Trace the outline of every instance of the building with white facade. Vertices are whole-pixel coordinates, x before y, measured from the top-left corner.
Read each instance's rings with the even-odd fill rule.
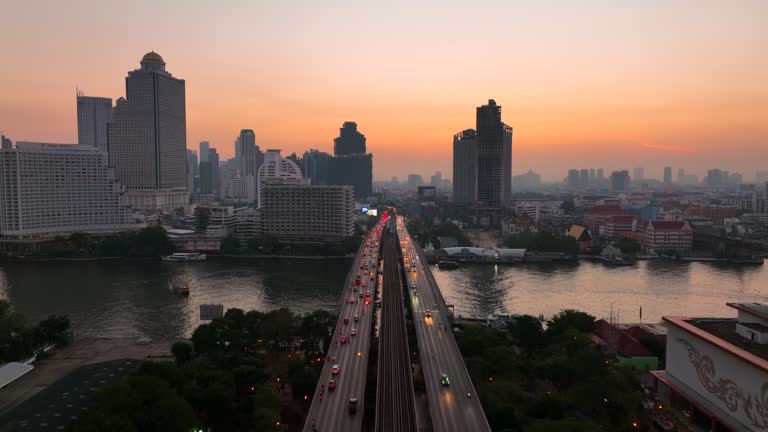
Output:
[[[112,99],[103,97],[90,97],[78,92],[77,97],[77,115],[78,137],[78,144],[93,146],[102,151],[108,152],[108,129],[107,125],[110,120],[112,111]]]
[[[127,202],[124,188],[115,178],[114,171],[108,166],[107,153],[90,146],[40,143],[18,142],[15,149],[0,149],[0,237],[15,239],[32,239],[49,238],[77,233],[103,234],[142,228],[142,224],[134,223]]]
[[[268,149],[264,156],[264,161],[258,171],[258,207],[261,207],[262,197],[262,191],[268,180],[277,179],[281,180],[281,184],[290,184],[305,185],[309,184],[309,180],[303,177],[301,170],[297,164],[291,160],[280,157],[280,149]]]
[[[185,81],[172,76],[165,68],[166,64],[160,55],[151,52],[142,57],[140,69],[129,72],[126,81],[126,97],[117,99],[108,128],[109,164],[114,167],[117,178],[127,189],[129,203],[133,208],[149,210],[181,207],[188,201],[186,153]]]
[[[688,222],[681,220],[658,220],[654,221],[648,221],[643,230],[641,240],[642,246],[648,250],[664,253],[665,251],[688,252],[691,250],[693,242],[693,230]]]
[[[725,431],[768,431],[768,410],[766,406],[768,398],[768,305],[755,303],[727,303],[738,312],[738,318],[708,318],[664,317],[663,321],[668,328],[666,352],[666,370],[651,372],[658,397],[662,402],[658,404],[655,416],[658,422],[684,427],[688,430]]]
[[[260,213],[261,235],[287,241],[338,241],[354,235],[354,219],[355,211],[353,186],[343,185],[311,185],[307,183],[300,183],[291,178],[269,178],[260,189]]]

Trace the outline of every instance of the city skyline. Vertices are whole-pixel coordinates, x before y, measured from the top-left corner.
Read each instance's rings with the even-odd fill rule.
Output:
[[[281,148],[285,154],[314,148],[331,153],[338,124],[355,120],[368,138],[369,152],[376,154],[375,180],[441,171],[450,179],[452,136],[473,121],[475,107],[492,97],[505,107],[506,121],[516,129],[513,174],[536,170],[548,181],[560,181],[567,169],[576,166],[604,167],[606,172],[644,166],[647,178],[661,178],[664,165],[702,176],[712,167],[742,173],[747,181],[764,168],[753,154],[764,148],[768,125],[768,93],[761,77],[768,75],[768,61],[754,54],[768,50],[768,31],[759,21],[768,11],[766,2],[744,2],[738,9],[714,2],[649,3],[622,7],[593,0],[574,6],[488,4],[483,8],[452,4],[439,8],[429,3],[413,7],[400,1],[381,11],[364,4],[343,6],[335,2],[325,4],[235,5],[224,10],[214,5],[166,6],[177,14],[155,14],[150,2],[137,2],[132,10],[111,9],[91,1],[92,8],[53,3],[44,8],[12,0],[9,7],[15,17],[0,30],[10,62],[0,72],[0,130],[15,141],[77,142],[75,88],[81,88],[90,96],[116,99],[124,95],[123,76],[146,51],[160,53],[188,83],[188,149],[208,140],[224,160],[235,155],[231,137],[244,128],[254,128],[261,148]],[[22,44],[7,44],[33,23],[44,31]],[[161,31],[151,34],[138,32],[125,13]],[[465,56],[489,67],[481,81],[475,77],[476,65],[458,60]],[[100,32],[114,36],[82,42],[86,35]],[[214,34],[208,20],[229,22]],[[233,48],[242,44],[253,48],[243,55]],[[493,37],[495,42],[484,47],[483,40]],[[289,133],[281,124],[291,119]]]

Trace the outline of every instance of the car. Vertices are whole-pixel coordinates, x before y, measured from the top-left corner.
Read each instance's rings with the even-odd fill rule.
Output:
[[[358,279],[355,280],[355,285],[360,285],[361,283],[362,282]]]
[[[443,373],[442,375],[441,373],[441,377],[440,381],[443,386],[447,386],[451,383],[447,374]]]
[[[416,288],[416,284],[413,282],[411,282],[410,285],[411,288],[414,289]]]
[[[358,322],[359,320],[359,315],[357,314],[355,314],[353,319],[354,319],[355,322]]]
[[[365,298],[364,303],[366,305],[370,304],[371,300],[370,298]]]
[[[352,336],[355,336],[356,334],[356,329],[354,328],[352,328],[350,332],[351,337]]]
[[[340,343],[343,344],[344,344],[348,341],[347,340],[346,336],[342,336],[340,339]]]
[[[365,293],[365,297],[369,297],[371,296],[370,291],[366,291]]]
[[[412,292],[413,296],[418,296],[418,291],[414,290]]]
[[[359,293],[359,298],[363,298],[363,296],[364,296],[362,292]]]
[[[354,297],[351,298],[347,301],[351,304],[355,303],[356,301]]]
[[[331,373],[333,375],[339,375],[340,371],[340,365],[336,364],[332,366]]]
[[[344,324],[348,324],[349,323],[349,319],[348,317],[344,317],[343,322]]]
[[[328,383],[327,387],[329,391],[333,391],[336,387],[336,382],[334,379],[330,379]]]
[[[356,413],[358,401],[356,398],[351,398],[350,397],[348,406],[349,414],[353,414],[352,415]]]
[[[425,312],[425,316],[429,318],[432,317],[432,313],[431,310],[426,310]]]

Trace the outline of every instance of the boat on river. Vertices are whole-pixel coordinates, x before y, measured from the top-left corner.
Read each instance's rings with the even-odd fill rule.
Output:
[[[161,257],[162,261],[175,262],[182,262],[205,261],[208,255],[199,253],[175,253],[168,256]]]

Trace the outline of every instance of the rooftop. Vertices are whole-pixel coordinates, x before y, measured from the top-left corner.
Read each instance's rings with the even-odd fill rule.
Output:
[[[768,360],[768,345],[751,342],[742,336],[736,333],[736,329],[737,319],[697,318],[692,318],[687,321],[694,326],[711,334],[724,341],[765,360]]]
[[[727,303],[727,305],[740,311],[746,312],[757,316],[764,319],[768,319],[768,305],[760,303]]]

